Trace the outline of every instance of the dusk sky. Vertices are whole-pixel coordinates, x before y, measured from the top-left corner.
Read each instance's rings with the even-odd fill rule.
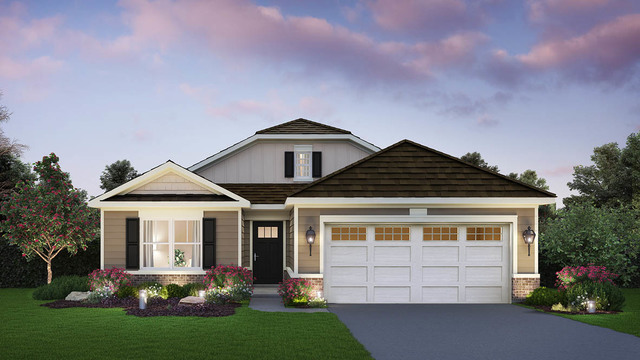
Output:
[[[572,179],[573,165],[589,165],[593,148],[614,141],[624,146],[627,135],[640,130],[640,0],[495,0],[247,1],[243,0],[109,1],[0,1],[0,90],[4,94],[0,102],[14,114],[3,127],[6,135],[30,146],[21,158],[30,164],[55,151],[64,170],[70,172],[74,185],[94,195],[101,194],[99,177],[106,164],[128,158],[140,173],[171,159],[185,168],[269,126],[302,117],[352,131],[356,135],[382,148],[406,138],[458,157],[477,150],[489,164],[498,165],[503,174],[533,169],[546,179],[559,201],[570,193],[566,183]]]

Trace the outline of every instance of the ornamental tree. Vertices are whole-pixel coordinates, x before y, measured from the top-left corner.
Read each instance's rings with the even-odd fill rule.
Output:
[[[0,231],[4,232],[4,238],[8,240],[10,244],[18,246],[23,256],[30,260],[39,256],[47,265],[47,283],[51,283],[52,277],[51,261],[65,248],[70,254],[75,254],[80,250],[86,250],[89,241],[93,240],[99,229],[99,214],[94,210],[87,207],[87,192],[73,187],[68,174],[62,171],[58,163],[59,157],[52,153],[34,164],[34,170],[38,177],[37,181],[29,180],[19,182],[16,186],[15,191],[7,196],[0,207],[0,214],[6,219],[0,223]]]

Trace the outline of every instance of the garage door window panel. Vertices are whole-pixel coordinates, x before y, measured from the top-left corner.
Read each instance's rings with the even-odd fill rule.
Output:
[[[332,232],[331,241],[367,241],[366,232],[366,227],[333,227]]]
[[[409,227],[375,227],[375,241],[409,241],[410,237],[409,232]]]
[[[427,227],[423,227],[423,241],[458,241],[458,231],[457,227],[435,226],[431,226]]]
[[[466,227],[466,241],[502,241],[502,227]]]

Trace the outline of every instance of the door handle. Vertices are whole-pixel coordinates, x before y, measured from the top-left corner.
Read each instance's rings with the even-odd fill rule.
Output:
[[[254,254],[254,259],[252,260],[256,261],[259,256],[255,253]]]

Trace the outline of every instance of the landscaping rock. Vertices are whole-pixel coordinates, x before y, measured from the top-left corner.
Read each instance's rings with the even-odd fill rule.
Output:
[[[184,298],[183,298],[179,301],[179,305],[195,305],[204,304],[205,300],[204,298],[193,296],[188,296]]]
[[[73,291],[65,298],[65,300],[70,301],[83,301],[87,299],[90,293],[89,291],[85,292]]]

